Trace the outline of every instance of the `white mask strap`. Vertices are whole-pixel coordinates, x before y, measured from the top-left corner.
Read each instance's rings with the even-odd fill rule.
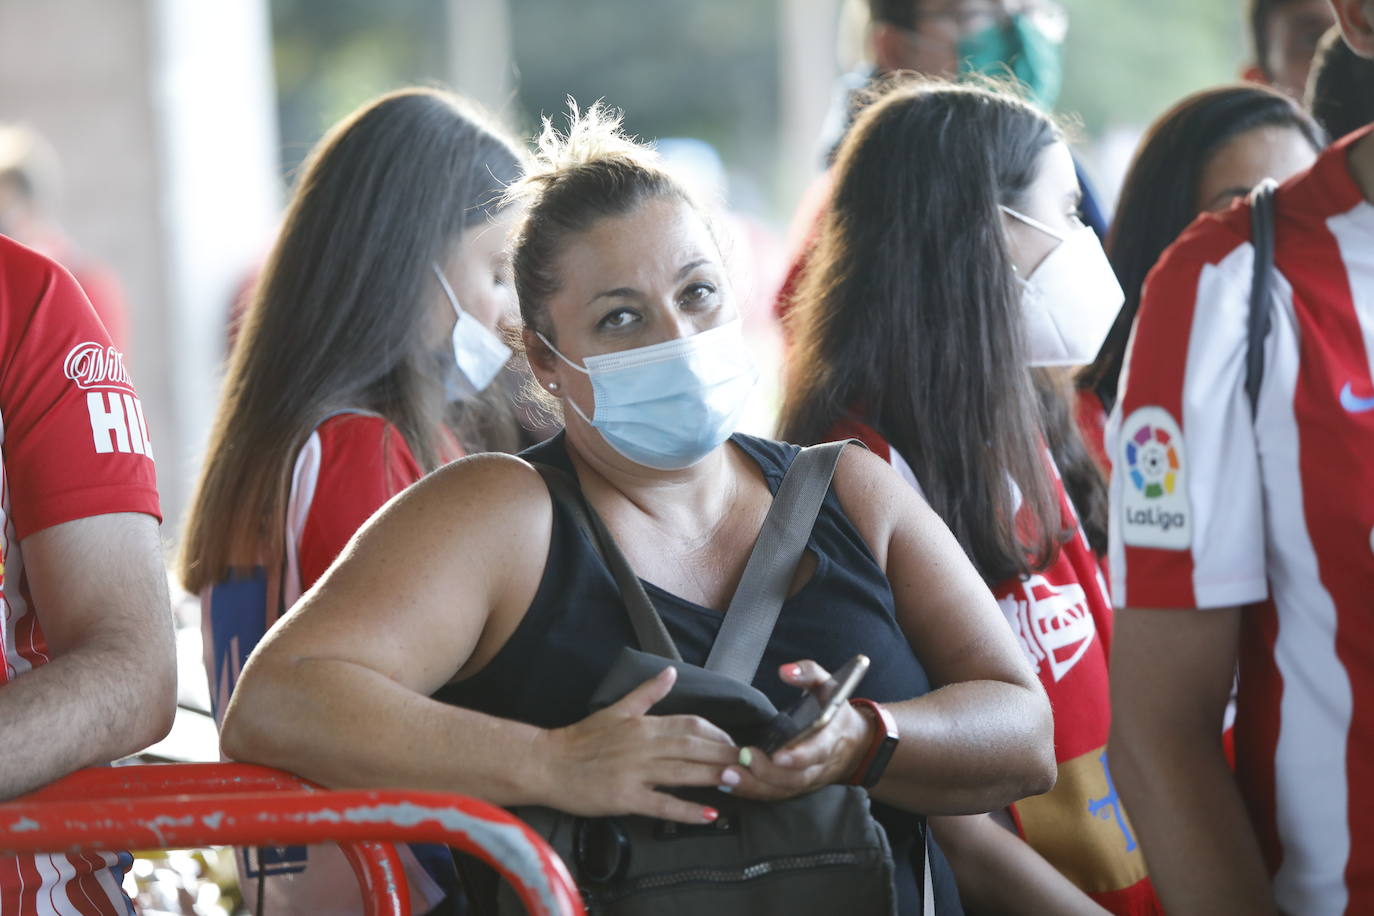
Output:
[[[561,353],[542,333],[535,331],[535,335],[560,359],[572,368],[586,375],[590,375],[589,371],[573,362]]]
[[[461,317],[463,311],[451,286],[447,278],[436,262],[431,262],[431,267],[441,286],[446,296],[450,302],[456,314]]]
[[[999,204],[999,208],[1005,213],[1023,223],[1041,231],[1062,242],[1067,237],[1062,233],[1037,220],[1023,214],[1004,205]]]

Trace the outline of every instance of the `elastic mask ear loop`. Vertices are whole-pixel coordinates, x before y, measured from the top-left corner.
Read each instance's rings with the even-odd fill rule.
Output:
[[[1023,223],[1041,231],[1062,242],[1066,240],[1066,236],[1060,232],[1037,220],[1023,214],[1004,205],[999,204],[999,208],[1005,213]]]
[[[456,314],[461,317],[464,313],[450,284],[447,278],[436,262],[431,262],[431,268]]]
[[[535,331],[535,336],[549,348],[554,354],[571,368],[584,374],[590,376],[590,372],[585,368],[574,363],[560,352],[541,332]],[[559,397],[566,403],[590,426],[594,425],[592,419],[585,414],[571,397]]]

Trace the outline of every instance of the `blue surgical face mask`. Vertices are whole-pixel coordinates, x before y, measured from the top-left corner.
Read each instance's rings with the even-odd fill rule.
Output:
[[[695,465],[723,443],[737,428],[758,375],[744,344],[739,319],[712,329],[659,344],[584,358],[585,367],[572,362],[540,334],[539,339],[572,368],[589,376],[595,401],[591,418],[569,397],[564,401],[586,422],[597,430],[614,450],[635,463],[658,470],[677,470]]]
[[[962,72],[1004,77],[1008,71],[1029,89],[1033,100],[1045,111],[1052,110],[1058,98],[1062,84],[1062,65],[1060,51],[1063,29],[1045,15],[1013,14],[1008,21],[990,26],[963,39],[959,47]]]
[[[445,376],[445,390],[447,399],[451,402],[466,400],[488,387],[513,355],[512,350],[501,341],[499,337],[462,309],[448,280],[437,263],[430,265],[457,316],[451,338],[457,373]]]

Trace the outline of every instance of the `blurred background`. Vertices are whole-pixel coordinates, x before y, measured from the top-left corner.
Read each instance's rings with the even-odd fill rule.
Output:
[[[854,69],[863,53],[860,15],[843,0],[694,0],[690,3],[590,0],[0,0],[0,121],[28,124],[50,141],[49,197],[69,255],[105,264],[122,291],[130,320],[125,347],[154,431],[168,538],[174,540],[216,398],[228,310],[269,246],[278,213],[299,163],[328,125],[379,92],[412,83],[446,84],[474,98],[528,136],[543,115],[561,116],[568,95],[587,105],[600,97],[623,109],[634,134],[667,141],[662,147],[725,198],[737,236],[736,260],[758,315],[778,284],[792,209],[820,165],[822,125],[841,73]],[[1058,109],[1075,127],[1079,151],[1109,204],[1143,126],[1190,90],[1233,80],[1246,62],[1242,0],[1066,0],[1065,89]]]

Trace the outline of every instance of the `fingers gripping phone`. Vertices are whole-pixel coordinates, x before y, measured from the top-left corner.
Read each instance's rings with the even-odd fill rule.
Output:
[[[847,702],[868,671],[870,661],[867,656],[860,654],[855,656],[825,682],[804,691],[801,698],[779,716],[779,727],[773,730],[763,750],[771,754],[785,747],[799,743],[824,728]]]

